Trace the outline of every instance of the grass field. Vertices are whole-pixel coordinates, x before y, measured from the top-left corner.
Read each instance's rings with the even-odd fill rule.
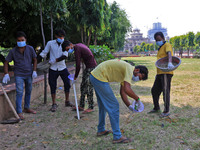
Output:
[[[58,110],[54,113],[50,112],[49,110],[51,103],[50,93],[48,96],[48,104],[46,105],[42,104],[43,96],[32,102],[32,107],[36,109],[38,113],[35,115],[25,114],[26,120],[14,125],[0,125],[0,149],[49,149],[55,149],[60,150],[64,149],[68,150],[73,149],[83,150],[87,149],[91,150],[95,149],[102,150],[128,149],[129,150],[200,150],[200,89],[200,59],[182,59],[182,63],[179,68],[175,71],[172,79],[171,98],[171,104],[170,108],[171,116],[168,118],[160,119],[158,114],[156,115],[150,115],[146,113],[153,108],[152,100],[150,91],[153,84],[156,73],[155,63],[156,59],[155,57],[140,57],[136,58],[125,58],[130,59],[137,65],[146,65],[149,70],[149,80],[138,82],[132,86],[132,89],[140,96],[141,100],[144,103],[145,109],[142,113],[132,114],[122,101],[119,92],[119,84],[113,82],[111,86],[120,104],[120,128],[124,135],[132,139],[132,143],[113,145],[112,142],[112,134],[105,137],[96,137],[98,118],[98,106],[95,107],[95,112],[86,115],[82,114],[80,115],[84,117],[79,121],[73,117],[77,114],[69,108],[64,107],[64,93],[60,90],[57,91],[57,102],[59,105]],[[106,129],[112,129],[107,115],[106,121]],[[81,77],[80,75],[77,87],[78,96],[80,96],[79,86]],[[74,101],[73,90],[71,90],[70,99]],[[163,101],[161,95],[160,100],[161,109],[163,110]],[[97,106],[96,96],[94,100]]]

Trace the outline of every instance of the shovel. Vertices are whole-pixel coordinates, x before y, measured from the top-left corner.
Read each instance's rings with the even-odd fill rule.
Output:
[[[6,97],[6,99],[14,114],[16,118],[17,119],[11,120],[6,120],[1,122],[1,124],[12,124],[17,123],[21,120],[20,119],[17,113],[10,100],[5,90],[4,89],[3,85],[0,83],[0,86],[3,92],[5,97]]]

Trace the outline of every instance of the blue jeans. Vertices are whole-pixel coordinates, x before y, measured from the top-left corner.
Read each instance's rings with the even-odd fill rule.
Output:
[[[29,109],[30,107],[31,92],[32,90],[32,78],[31,76],[23,77],[15,76],[16,88],[16,110],[18,114],[21,113],[22,113],[22,100],[24,88],[24,83],[25,85],[25,92],[24,103],[24,107],[25,109]]]
[[[109,117],[111,125],[113,132],[113,139],[116,140],[120,139],[122,135],[121,134],[119,126],[119,104],[108,82],[102,82],[96,79],[94,76],[90,75],[90,80],[92,84],[94,87],[96,95],[99,108],[99,117],[98,132],[102,132],[105,131],[105,122],[106,112],[108,112]]]

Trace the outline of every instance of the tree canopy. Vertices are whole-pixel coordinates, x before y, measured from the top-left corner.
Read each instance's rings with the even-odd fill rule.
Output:
[[[121,9],[117,3],[113,1],[113,4],[109,5],[106,0],[39,0],[20,0],[16,1],[2,0],[0,2],[0,46],[5,47],[12,47],[16,45],[15,35],[17,31],[24,31],[27,35],[27,39],[28,43],[34,47],[39,45],[44,46],[47,41],[53,39],[53,31],[56,29],[64,29],[66,32],[66,38],[74,43],[82,42],[87,45],[93,44],[97,45],[98,44],[102,45],[104,44],[113,49],[118,50],[124,46],[125,36],[128,31],[129,31],[131,26],[125,11]]]

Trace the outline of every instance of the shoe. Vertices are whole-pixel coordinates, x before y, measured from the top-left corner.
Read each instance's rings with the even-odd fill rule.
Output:
[[[126,143],[130,143],[131,141],[131,139],[129,138],[127,138],[123,136],[121,138],[117,140],[113,140],[113,142],[111,143],[116,144],[123,143],[121,144]]]
[[[52,104],[52,106],[50,110],[50,111],[55,112],[58,106],[57,104]]]
[[[168,117],[170,114],[169,112],[165,113],[161,113],[160,115],[160,118]]]
[[[18,115],[20,119],[20,120],[24,120],[25,119],[22,113],[19,113]]]
[[[65,107],[73,107],[76,106],[69,101],[65,101]]]
[[[157,110],[153,109],[147,113],[149,114],[156,113],[160,113],[160,109]]]
[[[23,112],[25,113],[29,113],[36,114],[36,111],[35,111],[31,109],[24,108]]]
[[[97,134],[98,138],[100,136],[104,136],[109,134],[113,132],[110,130],[106,130],[102,132],[98,132]]]

